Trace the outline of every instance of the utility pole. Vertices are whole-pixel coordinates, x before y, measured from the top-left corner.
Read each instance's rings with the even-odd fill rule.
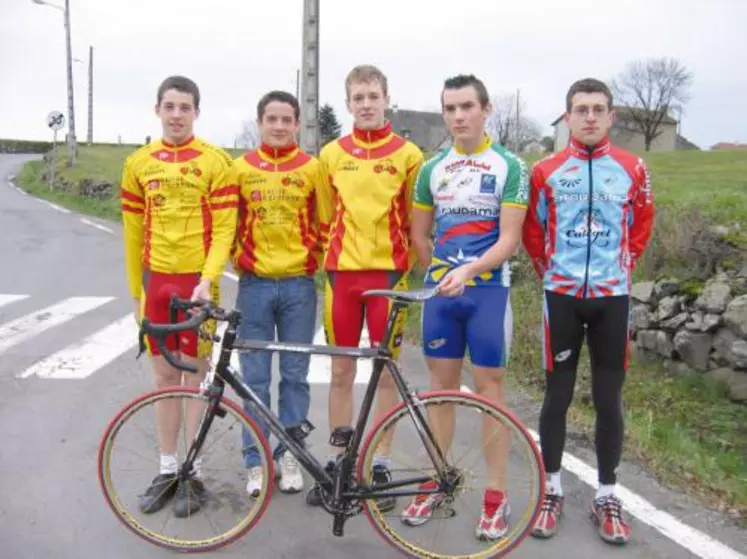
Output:
[[[318,129],[319,91],[319,0],[304,0],[302,50],[301,85],[301,98],[299,102],[301,106],[301,148],[308,153],[315,156],[319,154],[319,133]]]
[[[73,82],[71,38],[70,11],[69,0],[65,0],[64,7],[46,0],[31,0],[36,4],[49,6],[63,12],[64,23],[66,39],[66,61],[67,83],[68,111],[69,127],[67,136],[68,154],[68,167],[75,164],[77,152],[77,146],[75,130]]]
[[[89,58],[88,81],[88,121],[87,142],[90,147],[93,142],[93,47],[89,45]]]
[[[519,153],[520,131],[520,89],[517,89],[516,100],[516,113],[515,136],[515,144],[514,149],[517,154]]]
[[[65,0],[65,6],[64,13],[66,36],[67,62],[67,83],[69,123],[68,138],[68,166],[72,166],[76,163],[77,145],[75,129],[74,106],[73,76],[72,63],[71,36],[70,11],[69,0]]]

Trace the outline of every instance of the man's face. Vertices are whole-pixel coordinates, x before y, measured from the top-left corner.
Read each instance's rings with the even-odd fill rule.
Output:
[[[352,83],[349,87],[347,103],[347,107],[354,120],[354,124],[357,128],[366,130],[375,129],[381,127],[384,122],[384,113],[389,104],[389,98],[384,93],[381,83],[377,80],[369,82]]]
[[[177,144],[181,143],[193,134],[193,124],[199,115],[199,109],[195,109],[193,94],[186,93],[173,89],[165,91],[160,103],[156,107],[156,114],[162,120],[163,137],[172,143]]]
[[[570,113],[566,114],[565,119],[572,136],[584,144],[590,146],[595,145],[607,135],[613,124],[615,113],[608,108],[608,97],[603,93],[587,93],[579,92],[572,96]]]
[[[295,143],[300,128],[300,124],[296,118],[294,108],[290,104],[279,101],[271,101],[265,107],[262,118],[258,122],[258,126],[262,137],[262,141],[270,147],[277,148],[285,147]]]
[[[481,107],[477,91],[472,85],[457,89],[447,89],[443,91],[442,104],[443,115],[447,128],[457,143],[471,145],[483,137],[485,123],[491,111],[490,103],[485,108]]]

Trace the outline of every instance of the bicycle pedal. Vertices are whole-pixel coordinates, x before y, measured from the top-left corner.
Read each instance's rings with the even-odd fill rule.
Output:
[[[303,420],[300,424],[292,426],[286,427],[285,432],[292,438],[297,442],[301,442],[313,431],[315,427],[307,420]]]
[[[349,426],[341,426],[336,428],[331,432],[329,444],[335,447],[346,447],[348,444],[354,432],[353,428]]]

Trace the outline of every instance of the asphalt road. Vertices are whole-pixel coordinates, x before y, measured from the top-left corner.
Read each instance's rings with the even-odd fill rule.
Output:
[[[0,292],[0,556],[4,558],[159,558],[173,555],[133,536],[119,524],[101,497],[96,472],[96,454],[102,432],[113,415],[126,402],[152,386],[147,360],[134,360],[136,349],[130,344],[132,307],[125,284],[121,235],[118,224],[82,220],[79,215],[59,211],[10,187],[7,178],[19,171],[25,156],[0,155]],[[588,557],[603,559],[620,556],[651,558],[718,557],[707,550],[726,550],[736,558],[747,552],[747,533],[727,523],[719,515],[657,485],[644,471],[625,463],[620,470],[621,483],[654,506],[633,520],[634,540],[623,550],[602,543],[587,516],[594,489],[569,472],[563,475],[567,506],[558,536],[548,541],[527,540],[510,556],[521,558],[555,557],[561,559]],[[306,508],[300,495],[285,496],[276,491],[263,520],[244,539],[218,552],[225,558],[379,558],[396,556],[361,515],[348,522],[344,539],[331,535],[331,518],[320,510]],[[317,427],[309,440],[313,451],[325,452],[327,391],[322,375],[313,386],[310,419]],[[402,360],[410,384],[426,388],[427,380],[423,359],[416,348],[406,348]],[[536,428],[537,406],[518,395],[512,395],[510,406],[528,426]],[[684,524],[666,535],[646,522],[664,511]],[[593,452],[570,439],[567,451],[594,467]],[[86,367],[77,367],[72,379],[64,364],[76,352],[86,351]],[[223,282],[224,303],[234,304],[236,283],[227,277]],[[355,397],[361,397],[365,385],[357,384]],[[700,532],[716,541],[701,539]],[[695,538],[696,544],[680,545]]]

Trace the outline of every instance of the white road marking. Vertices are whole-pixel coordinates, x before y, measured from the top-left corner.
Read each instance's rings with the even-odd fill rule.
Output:
[[[331,357],[323,355],[312,355],[310,363],[308,379],[310,384],[329,384],[331,380]],[[369,359],[359,359],[357,362],[357,371],[355,379],[355,384],[367,384],[371,378],[373,360]],[[326,345],[326,342],[323,329],[319,328],[316,333],[312,343],[318,345]],[[370,347],[370,342],[368,330],[364,329],[361,336],[360,347]]]
[[[73,213],[71,211],[67,209],[37,197],[34,197],[36,200],[58,211],[67,214]]]
[[[13,180],[15,177],[13,176],[9,177],[7,183],[8,181],[9,186],[14,189],[21,194],[28,197],[28,193],[23,190],[14,184]]]
[[[17,378],[27,378],[35,375],[40,378],[63,379],[84,379],[109,363],[137,344],[139,330],[134,318],[134,314],[130,313],[89,336],[82,341],[71,345],[52,355],[38,362],[20,374]]]
[[[109,228],[83,217],[79,219],[83,223],[94,227],[109,234],[113,235],[115,234],[113,230]]]
[[[29,297],[28,295],[1,294],[0,295],[0,307],[18,301],[23,300]]]
[[[618,483],[616,487],[616,494],[620,497],[626,510],[640,521],[650,526],[677,544],[703,559],[745,559],[746,556],[734,550],[710,536],[683,523],[673,516],[658,509],[646,500]],[[597,470],[569,453],[564,452],[562,459],[563,468],[568,471],[593,488],[597,488]],[[535,442],[539,445],[539,436],[537,432],[531,429],[527,429]],[[473,392],[468,386],[462,385],[461,390],[467,392]]]
[[[69,321],[79,315],[94,309],[112,300],[114,297],[72,297],[54,305],[32,313],[0,326],[0,354],[6,350],[31,338],[51,328]]]

